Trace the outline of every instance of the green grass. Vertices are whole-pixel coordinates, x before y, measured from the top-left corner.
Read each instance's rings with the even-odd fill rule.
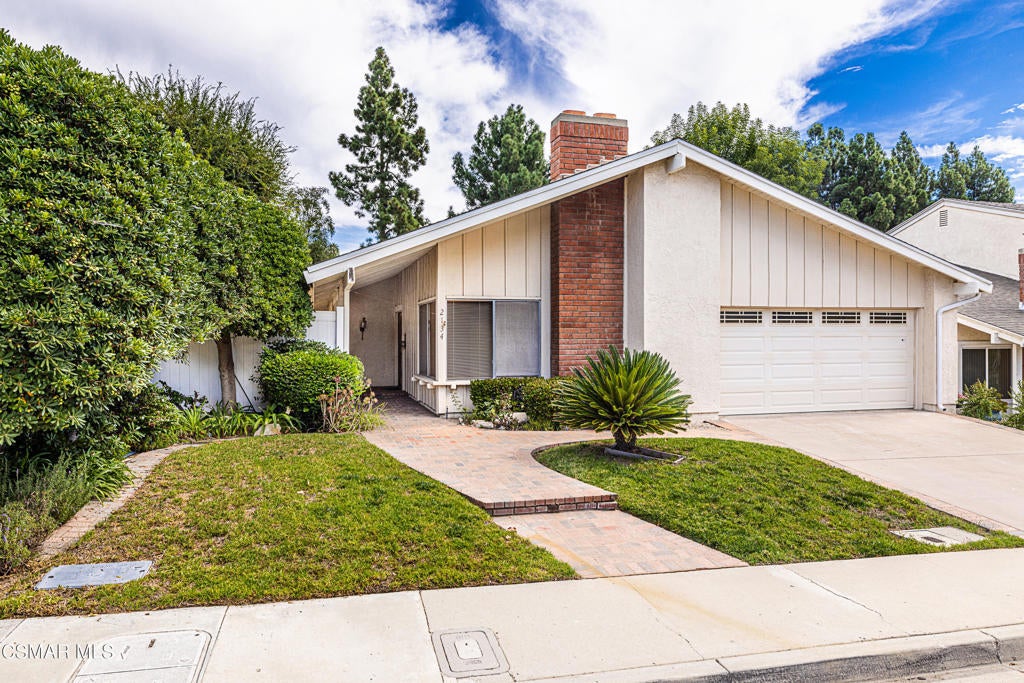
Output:
[[[237,604],[407,590],[573,578],[573,569],[536,546],[488,521],[488,516],[453,490],[405,466],[357,435],[306,434],[233,440],[175,452],[160,465],[133,498],[69,552],[43,563],[35,561],[0,584],[0,617],[142,610],[196,605]],[[154,560],[150,575],[129,584],[75,590],[35,591],[31,588],[47,568],[60,564],[138,560]]]
[[[952,548],[957,550],[1024,546],[1024,540],[1004,533],[988,533],[960,519],[938,511],[903,493],[884,488],[786,448],[736,441],[693,438],[643,439],[642,446],[688,456],[680,465],[611,458],[603,454],[603,445],[566,445],[539,453],[538,461],[566,475],[617,493],[621,510],[753,564],[827,560],[942,551],[943,549],[892,535],[888,530],[951,526],[986,535],[985,540]]]

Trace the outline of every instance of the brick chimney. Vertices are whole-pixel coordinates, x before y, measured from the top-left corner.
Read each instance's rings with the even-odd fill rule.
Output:
[[[552,181],[604,162],[613,160],[627,154],[628,134],[628,124],[626,120],[616,118],[614,114],[600,113],[589,116],[578,110],[565,110],[552,121],[550,135],[551,152],[550,171]]]
[[[586,358],[611,345],[621,349],[623,345],[624,179],[620,178],[557,201],[551,206],[551,375],[564,375],[585,363]],[[628,130],[626,121],[604,113],[587,116],[581,111],[567,110],[557,116],[551,126],[551,177],[553,181],[627,154]]]
[[[1019,275],[1018,279],[1019,285],[1019,309],[1024,311],[1024,248],[1018,250],[1018,259]]]

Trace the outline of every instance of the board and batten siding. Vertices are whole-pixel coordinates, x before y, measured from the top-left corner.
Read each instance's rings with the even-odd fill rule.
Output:
[[[731,183],[723,182],[721,192],[721,301],[723,306],[790,308],[916,308],[924,305],[924,269],[891,252],[842,233],[836,229]]]
[[[488,224],[441,242],[439,247],[443,290],[447,298],[518,299],[539,299],[542,295],[542,273],[544,225],[549,219],[549,207],[545,206],[531,211]]]
[[[401,272],[399,276],[399,302],[403,315],[403,332],[406,342],[403,354],[403,375],[400,379],[401,388],[419,401],[436,410],[436,391],[413,379],[413,375],[418,374],[419,358],[418,346],[419,340],[419,304],[436,298],[437,288],[438,256],[437,248],[434,247]],[[435,331],[439,322],[435,319]]]

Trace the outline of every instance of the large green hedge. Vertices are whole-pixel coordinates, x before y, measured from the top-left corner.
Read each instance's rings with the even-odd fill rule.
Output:
[[[109,424],[108,407],[145,386],[159,361],[178,354],[206,321],[201,279],[190,245],[192,227],[188,205],[188,174],[196,160],[183,140],[169,133],[113,78],[88,71],[56,46],[35,50],[15,42],[8,33],[0,30],[0,293],[0,449],[40,438],[36,449],[91,448],[90,435],[111,436],[118,430]]]
[[[332,349],[324,349],[312,344],[298,342],[285,347],[285,351],[279,351],[272,346],[265,349],[261,355],[257,377],[264,400],[280,409],[290,408],[306,429],[317,429],[321,423],[319,395],[333,393],[336,379],[341,388],[349,388],[358,393],[362,393],[364,386],[364,368],[362,362],[355,356]]]

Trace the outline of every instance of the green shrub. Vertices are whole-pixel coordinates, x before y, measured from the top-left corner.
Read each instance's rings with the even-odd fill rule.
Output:
[[[340,382],[336,382],[333,390],[320,396],[320,402],[323,431],[336,433],[368,431],[384,425],[384,405],[377,399],[372,390],[367,390],[361,395],[352,388],[342,386]]]
[[[474,414],[489,407],[507,403],[511,411],[527,413],[530,420],[545,425],[552,424],[554,420],[553,404],[555,387],[566,379],[561,377],[547,379],[536,377],[502,377],[500,378],[473,380],[470,384],[470,398],[474,407]]]
[[[89,71],[54,46],[36,50],[16,42],[0,29],[0,230],[0,397],[0,448],[11,447],[0,456],[64,444],[78,452],[115,446],[104,415],[115,402],[145,386],[159,361],[179,353],[207,325],[202,281],[191,247],[192,225],[181,189],[196,159],[184,141],[169,132],[114,78]]]
[[[678,429],[689,422],[688,408],[692,398],[677,391],[680,381],[665,358],[655,352],[626,350],[621,353],[613,346],[606,351],[599,351],[597,358],[588,358],[586,368],[576,369],[569,380],[556,386],[554,406],[557,421],[568,427],[612,432],[617,449],[635,448],[637,438],[650,433],[659,434]]]
[[[55,527],[50,518],[38,519],[20,502],[10,502],[0,506],[0,575],[8,573],[28,561],[32,554],[32,549]]]
[[[257,378],[265,401],[274,405],[289,408],[306,429],[316,429],[321,425],[322,419],[319,396],[334,392],[336,380],[342,388],[348,388],[360,396],[365,389],[362,363],[357,357],[332,349],[325,351],[320,350],[304,349],[280,353],[271,349],[261,354]]]
[[[957,410],[961,415],[988,420],[992,419],[993,415],[1006,409],[1006,404],[1001,398],[997,389],[989,386],[981,381],[977,381],[969,387],[965,387],[963,392],[957,399]]]
[[[311,351],[325,353],[332,353],[337,351],[325,343],[319,341],[300,338],[293,338],[287,337],[273,340],[266,344],[263,353],[279,354],[297,351]]]
[[[1018,381],[1011,394],[1011,398],[1013,405],[1013,411],[1003,415],[1002,424],[1018,429],[1024,430],[1024,379]]]
[[[164,390],[150,383],[137,394],[128,397],[113,407],[114,412],[120,415],[124,439],[129,449],[140,452],[164,448],[177,442],[182,433],[181,422],[182,412],[172,401]]]

